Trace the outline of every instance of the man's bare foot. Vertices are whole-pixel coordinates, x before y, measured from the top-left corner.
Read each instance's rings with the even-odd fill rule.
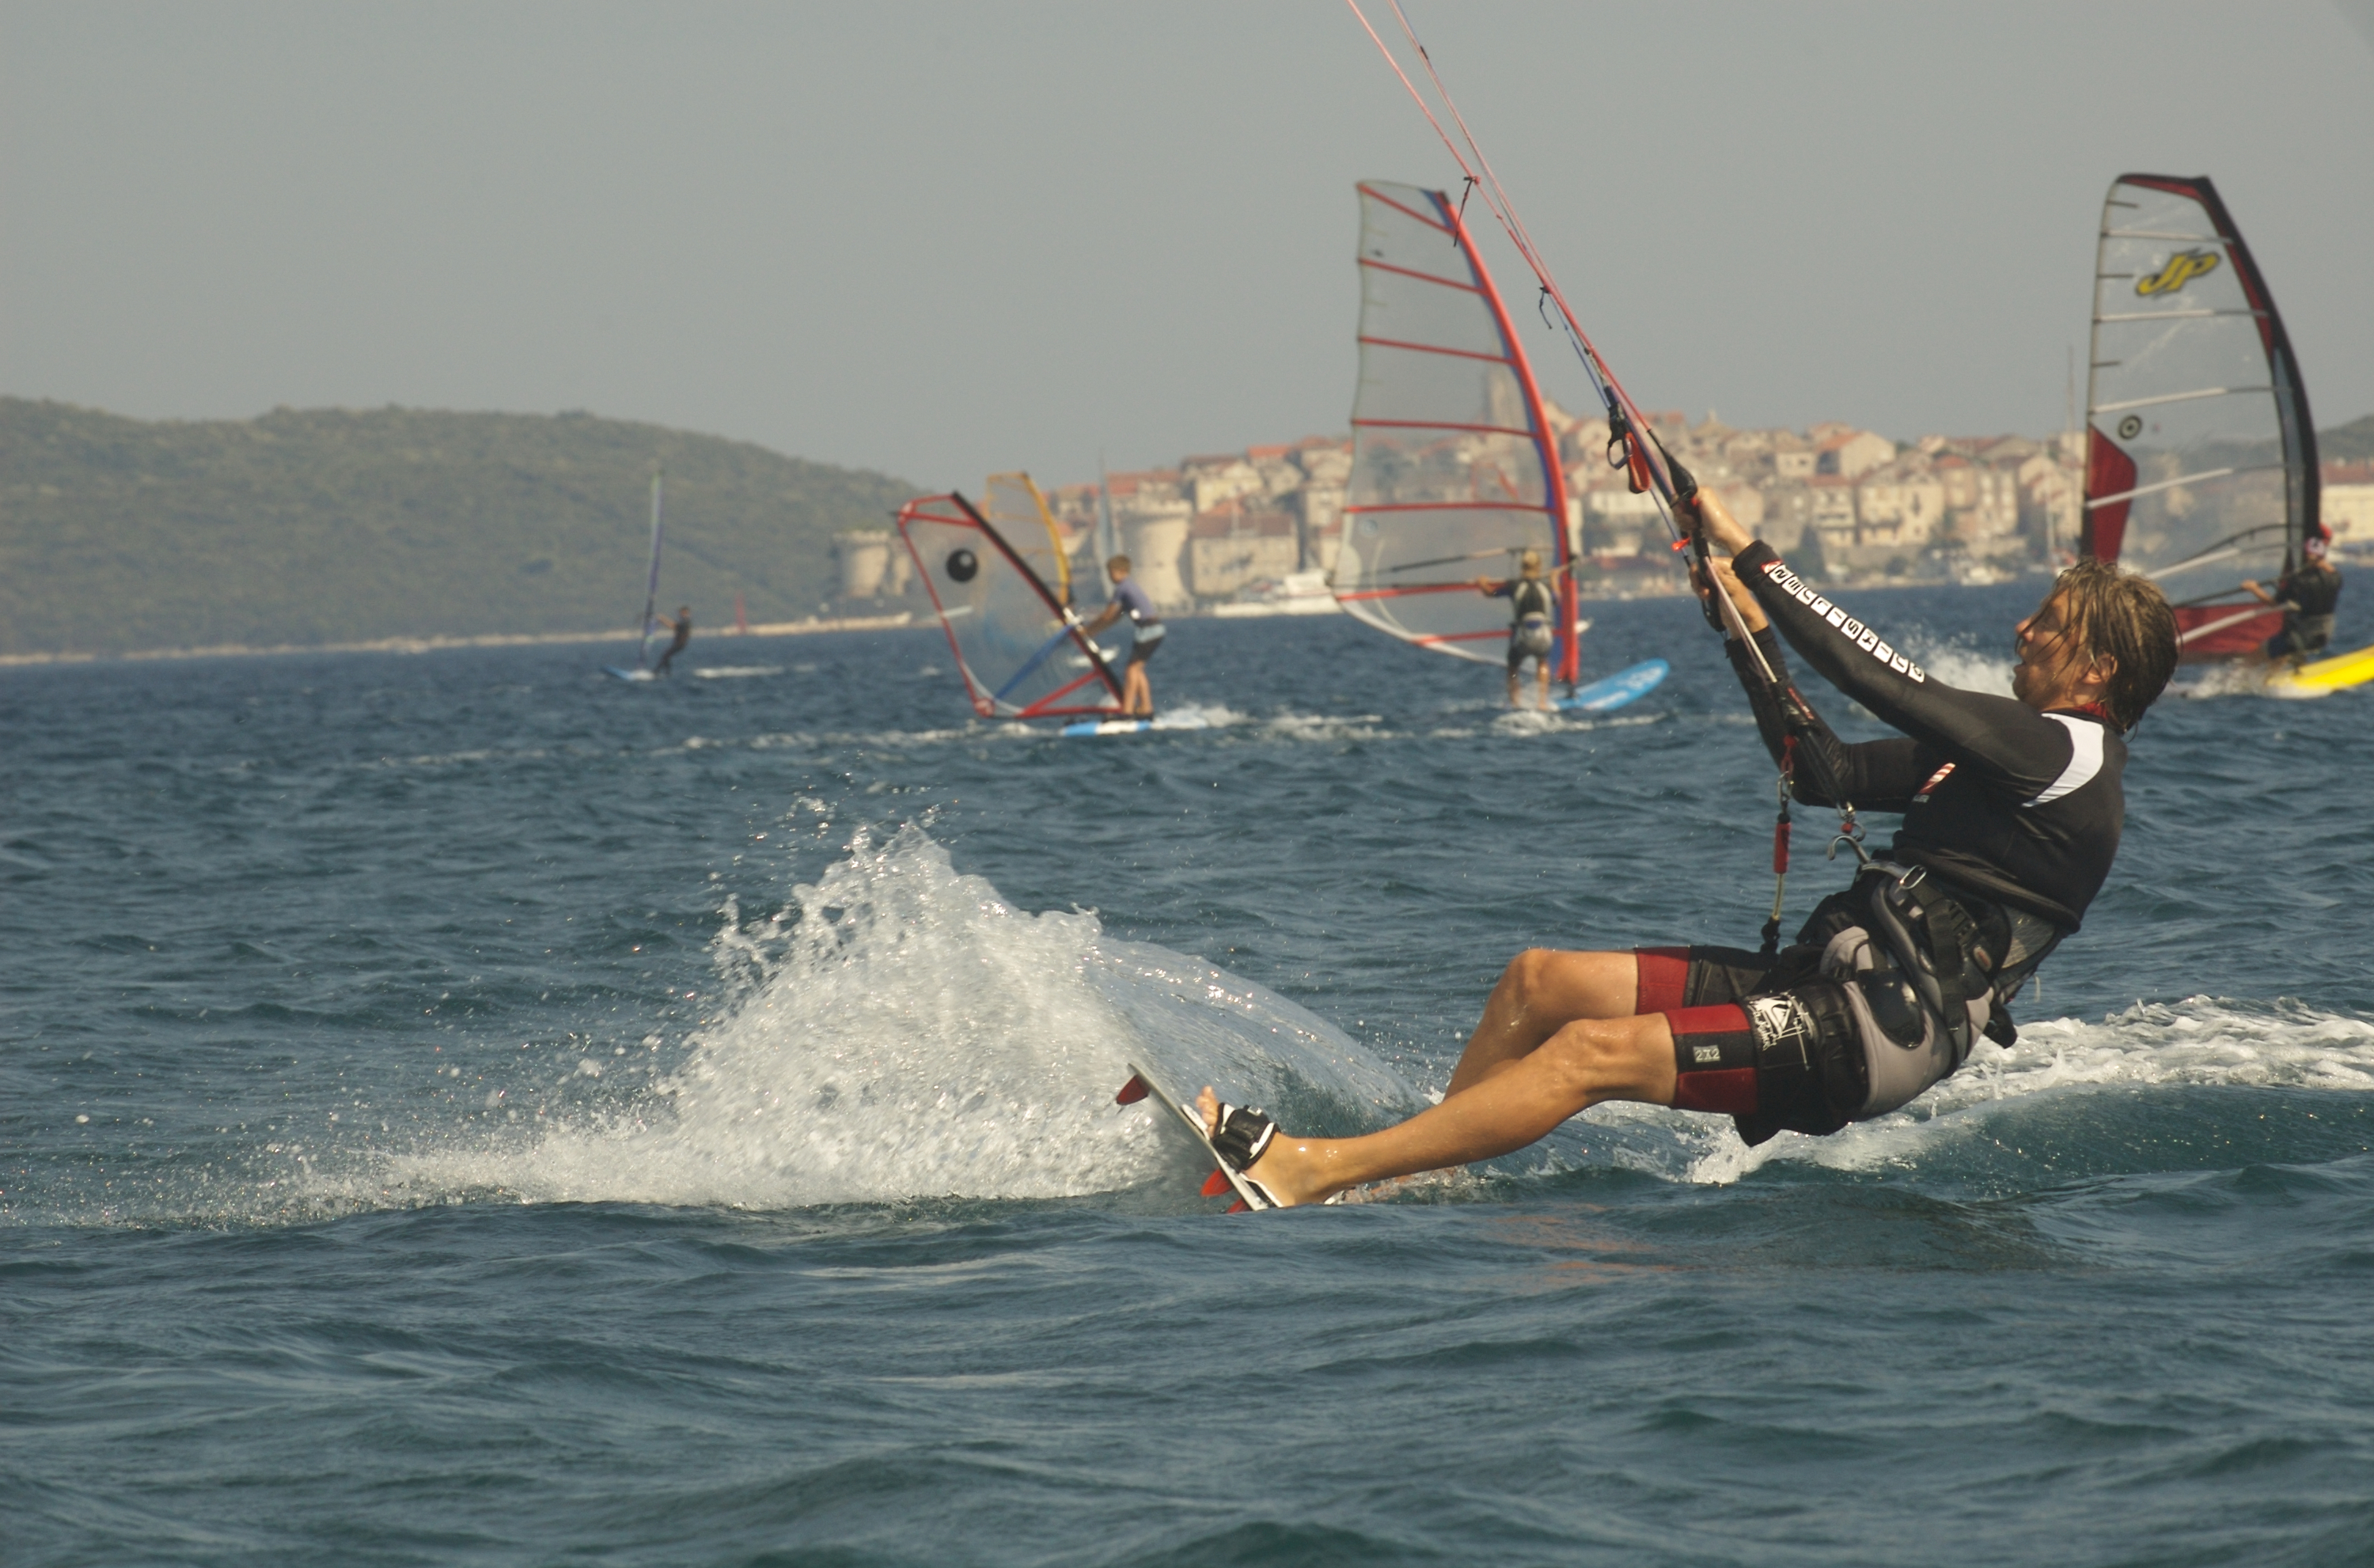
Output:
[[[1259,1183],[1282,1206],[1297,1206],[1330,1196],[1322,1186],[1314,1186],[1315,1170],[1307,1146],[1290,1138],[1281,1129],[1252,1167],[1240,1174]],[[1221,1105],[1213,1088],[1207,1085],[1199,1093],[1195,1104],[1208,1139],[1216,1134]]]

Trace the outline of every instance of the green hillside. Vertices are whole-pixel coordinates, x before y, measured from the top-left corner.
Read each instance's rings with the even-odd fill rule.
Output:
[[[577,414],[546,416],[412,411],[280,410],[250,421],[146,423],[47,401],[0,398],[0,653],[346,642],[387,638],[595,630],[629,626],[640,613],[648,543],[648,484],[654,463],[665,465],[669,544],[661,592],[667,604],[688,603],[701,626],[730,623],[737,591],[754,624],[817,614],[839,587],[831,535],[849,527],[881,528],[915,488],[886,475],[792,459],[754,445]],[[871,604],[832,606],[832,614],[877,610]]]
[[[2320,458],[2324,461],[2362,462],[2374,458],[2374,415],[2367,415],[2345,426],[2319,432],[2317,441]]]

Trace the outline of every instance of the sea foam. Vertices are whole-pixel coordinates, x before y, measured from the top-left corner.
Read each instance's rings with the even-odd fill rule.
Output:
[[[1092,911],[1017,911],[985,879],[955,872],[946,849],[911,825],[877,845],[865,837],[773,919],[743,922],[731,908],[712,947],[724,989],[719,1012],[688,1040],[681,1065],[619,1104],[491,1129],[484,1136],[389,1158],[372,1176],[382,1201],[417,1202],[454,1196],[771,1209],[936,1197],[1052,1199],[1126,1188],[1151,1180],[1192,1147],[1158,1122],[1151,1101],[1122,1111],[1112,1098],[1136,1061],[1187,1095],[1205,1082],[1348,1131],[1416,1106],[1415,1094],[1393,1071],[1320,1018],[1198,959],[1108,937]]]

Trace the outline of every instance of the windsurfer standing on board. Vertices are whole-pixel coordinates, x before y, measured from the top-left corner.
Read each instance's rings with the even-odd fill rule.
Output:
[[[1132,623],[1133,641],[1125,663],[1122,711],[1125,715],[1150,720],[1155,713],[1145,663],[1158,648],[1166,632],[1148,593],[1131,579],[1132,562],[1126,555],[1114,555],[1105,568],[1112,584],[1112,597],[1102,612],[1082,628],[1090,637],[1109,626],[1126,611]]]
[[[2252,664],[2287,659],[2295,667],[2314,658],[2327,647],[2333,630],[2337,603],[2342,587],[2341,573],[2329,558],[2329,536],[2321,524],[2303,540],[2301,564],[2280,576],[2272,593],[2256,581],[2246,581],[2241,586],[2262,603],[2280,606],[2285,612],[2284,627],[2250,659]]]
[[[1539,708],[1549,710],[1550,657],[1553,645],[1557,591],[1544,577],[1539,551],[1526,548],[1520,557],[1520,577],[1497,582],[1488,577],[1476,579],[1476,587],[1487,596],[1512,600],[1512,622],[1509,644],[1507,675],[1509,707],[1520,708],[1521,669],[1526,659],[1535,661]]]
[[[1207,1087],[1197,1102],[1216,1153],[1279,1206],[1320,1201],[1359,1184],[1492,1158],[1528,1146],[1587,1106],[1615,1098],[1730,1116],[1751,1145],[1783,1130],[1823,1135],[1903,1106],[1961,1065],[1978,1034],[2011,1043],[2007,1004],[2047,954],[2074,930],[2108,874],[2121,837],[2125,737],[2163,689],[2178,661],[2177,625],[2163,594],[2147,579],[2089,559],[2063,571],[2042,606],[2016,626],[2013,697],[1948,688],[1796,574],[1702,491],[1694,522],[1720,552],[1710,563],[1750,638],[1727,642],[1764,736],[1801,801],[1905,813],[1890,851],[1816,907],[1794,944],[1773,954],[1715,947],[1522,953],[1501,975],[1440,1103],[1388,1130],[1344,1140],[1292,1138],[1261,1112],[1222,1105]],[[1902,732],[1903,738],[1842,744],[1790,683],[1773,625],[1838,689]]]
[[[655,675],[664,676],[669,674],[673,658],[688,645],[692,628],[692,620],[688,606],[680,605],[672,623],[673,634],[671,643],[664,652],[654,670]]]

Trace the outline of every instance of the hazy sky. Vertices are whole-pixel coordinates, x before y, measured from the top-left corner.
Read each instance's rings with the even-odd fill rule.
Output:
[[[249,415],[279,404],[588,411],[717,433],[942,486],[1017,464],[1056,482],[1215,451],[1344,427],[1354,380],[1356,178],[1451,184],[1457,172],[1339,0],[1224,4],[0,4],[0,390],[150,417]],[[2095,228],[2107,182],[2124,170],[2213,175],[2272,281],[2326,426],[2374,408],[2374,47],[2329,0],[2065,4],[1406,4],[1580,314],[1640,402],[1745,424],[1847,419],[1895,435],[2060,427],[2070,346],[2083,358]],[[1514,256],[1488,252],[1554,395],[1578,406],[1584,387],[1535,318]]]

